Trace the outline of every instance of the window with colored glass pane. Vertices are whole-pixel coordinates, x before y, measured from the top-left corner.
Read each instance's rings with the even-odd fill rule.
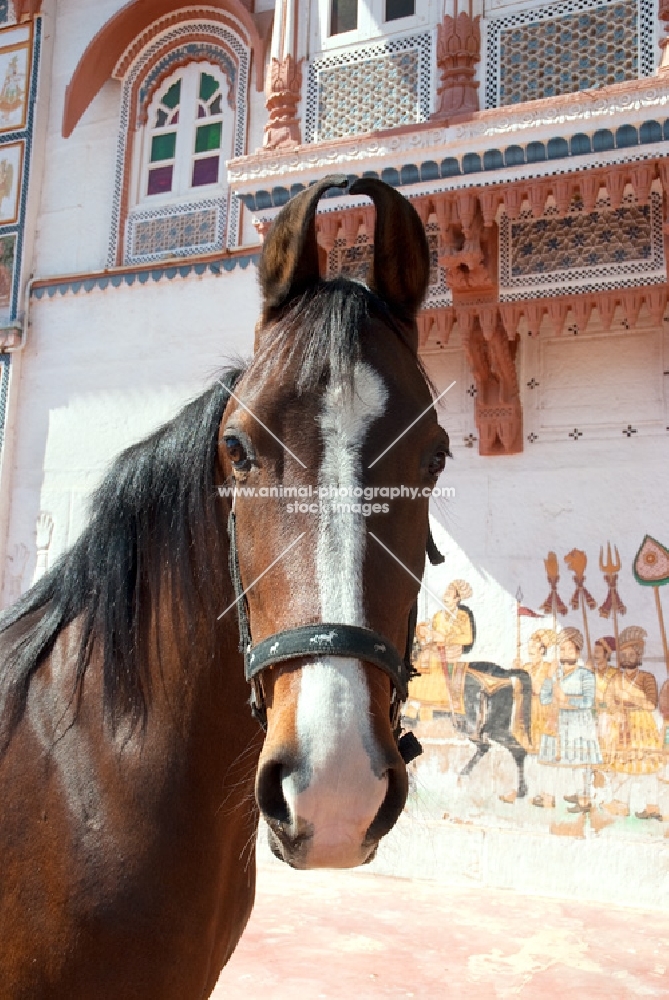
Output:
[[[192,183],[192,187],[197,187],[209,184],[214,184],[218,182],[218,178],[220,157],[217,155],[195,160],[193,170]]]
[[[218,76],[206,71],[201,65],[191,64],[180,71],[179,79],[166,85],[165,92],[158,96],[151,118],[151,131],[148,138],[147,159],[146,195],[183,195],[190,189],[219,184],[223,157],[222,150],[226,104],[226,88]]]
[[[176,127],[179,121],[182,82],[180,78],[171,85],[159,100],[155,115],[154,126],[154,133],[151,138],[147,192],[148,196],[168,193],[172,191],[174,176],[174,161],[176,153],[177,134]]]
[[[220,150],[222,137],[222,121],[210,121],[222,115],[222,96],[220,82],[204,71],[200,76],[198,100],[198,120],[210,119],[207,123],[197,126],[195,136],[195,158],[192,171],[191,186],[196,187],[218,183],[219,177],[220,155],[201,156],[200,154],[211,154]]]

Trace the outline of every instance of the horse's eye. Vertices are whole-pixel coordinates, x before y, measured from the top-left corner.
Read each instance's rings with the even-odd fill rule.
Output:
[[[232,464],[237,468],[242,468],[248,464],[248,456],[243,444],[238,437],[231,435],[224,439],[227,452]]]
[[[437,478],[444,470],[447,458],[449,454],[447,450],[443,449],[435,453],[429,464],[428,469],[430,476]]]

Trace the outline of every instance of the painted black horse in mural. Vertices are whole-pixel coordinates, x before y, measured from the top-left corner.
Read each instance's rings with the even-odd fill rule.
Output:
[[[461,777],[469,775],[479,762],[489,751],[493,742],[498,743],[509,751],[517,767],[518,777],[517,797],[525,797],[528,791],[524,773],[524,766],[531,740],[532,685],[529,673],[521,668],[505,669],[495,663],[484,661],[446,663],[442,662],[447,688],[450,694],[450,706],[444,714],[450,716],[457,731],[468,737],[476,745],[476,752],[460,773]],[[467,656],[473,648],[476,640],[476,625],[473,611],[461,602],[458,609],[469,617],[471,641],[462,646],[462,653]]]
[[[528,752],[524,743],[529,743],[531,736],[531,720],[532,688],[530,675],[523,669],[505,669],[494,663],[474,661],[464,665],[463,689],[460,706],[465,712],[454,712],[453,717],[456,728],[470,739],[476,746],[476,752],[461,772],[461,776],[468,776],[491,748],[491,743],[496,742],[508,750],[516,764],[518,775],[517,798],[526,796],[528,790],[524,774],[525,759]],[[522,743],[517,736],[522,734],[525,738]]]

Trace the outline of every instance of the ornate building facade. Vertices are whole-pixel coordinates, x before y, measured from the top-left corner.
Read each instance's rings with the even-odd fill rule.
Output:
[[[259,305],[256,274],[260,243],[274,216],[290,197],[328,173],[379,177],[409,197],[424,223],[432,256],[432,279],[419,324],[422,359],[441,397],[437,406],[456,458],[443,481],[456,492],[433,501],[434,532],[447,562],[428,571],[421,600],[423,639],[416,655],[455,676],[433,623],[452,581],[476,621],[475,635],[456,662],[491,661],[505,668],[532,662],[531,643],[544,645],[545,676],[557,677],[561,627],[578,627],[592,672],[597,641],[632,626],[644,631],[643,669],[655,678],[656,703],[645,705],[661,743],[638,750],[645,764],[626,772],[614,741],[577,794],[560,769],[529,747],[527,795],[518,796],[512,759],[497,742],[467,779],[456,780],[474,750],[457,725],[456,701],[414,699],[407,721],[421,732],[429,749],[418,768],[428,801],[430,850],[444,860],[444,877],[661,906],[669,899],[659,871],[669,833],[669,754],[659,696],[669,672],[661,577],[645,576],[638,556],[648,535],[660,565],[669,539],[669,329],[667,267],[669,220],[669,4],[664,0],[224,0],[98,0],[0,0],[0,422],[3,432],[0,501],[3,603],[14,600],[78,534],[86,518],[86,498],[114,454],[171,415],[234,353],[250,353]],[[317,223],[323,273],[363,277],[372,249],[374,215],[370,201],[336,193],[321,202]],[[598,706],[624,741],[627,711],[617,683]],[[386,867],[424,873],[418,851],[397,860]],[[609,879],[595,856],[631,872],[628,881]],[[539,683],[532,695],[536,719],[548,703]],[[513,861],[517,836],[527,845],[524,868]],[[410,817],[397,837],[415,837]],[[573,838],[586,843],[575,864]],[[561,600],[575,578],[571,607]],[[610,665],[624,677],[608,642]]]

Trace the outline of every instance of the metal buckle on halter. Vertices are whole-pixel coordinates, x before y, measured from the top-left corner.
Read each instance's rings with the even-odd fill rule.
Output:
[[[265,702],[265,695],[262,684],[262,678],[259,673],[251,682],[251,696],[248,703],[251,707],[251,714],[256,721],[265,733],[267,732],[267,706]]]

